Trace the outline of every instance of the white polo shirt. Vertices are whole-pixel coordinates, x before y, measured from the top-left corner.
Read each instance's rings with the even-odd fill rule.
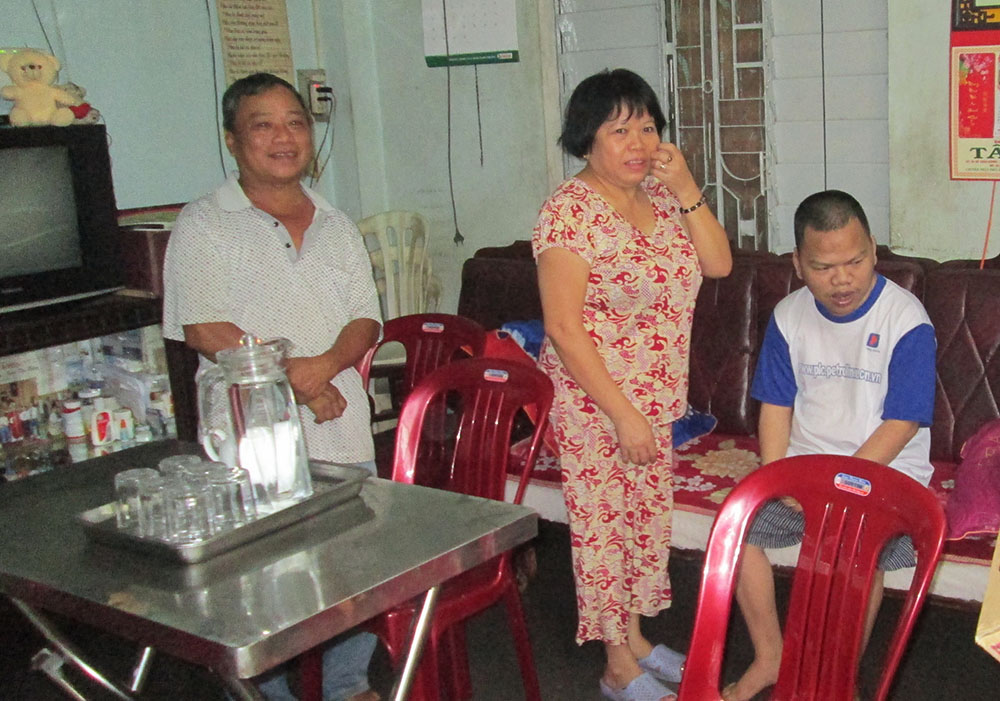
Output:
[[[293,344],[290,356],[315,356],[330,348],[345,325],[354,319],[365,318],[381,321],[378,298],[367,252],[355,223],[306,186],[303,190],[316,206],[313,222],[305,232],[301,249],[297,252],[285,227],[272,216],[253,206],[233,175],[216,190],[183,207],[170,236],[165,259],[163,329],[164,337],[184,341],[183,325],[227,321],[260,338],[288,338]],[[309,457],[340,462],[362,462],[374,459],[368,396],[355,369],[350,367],[332,380],[347,401],[347,411],[337,419],[317,425],[309,408],[299,407]],[[213,364],[200,357],[201,369]]]

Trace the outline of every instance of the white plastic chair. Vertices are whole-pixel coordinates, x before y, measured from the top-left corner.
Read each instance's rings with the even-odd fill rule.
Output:
[[[402,211],[390,211],[372,215],[361,220],[358,224],[370,257],[384,321],[406,315],[437,311],[441,289],[439,280],[432,274],[430,258],[427,251],[427,223],[419,213]]]
[[[405,211],[389,211],[372,215],[359,221],[358,225],[370,257],[375,283],[378,291],[383,321],[414,314],[432,313],[437,311],[441,290],[440,281],[433,274],[427,249],[428,227],[425,219],[418,213]],[[374,400],[376,413],[388,411],[392,404],[389,386],[392,368],[401,368],[405,362],[406,351],[400,343],[392,342],[382,346],[372,362],[372,382],[369,391]],[[396,423],[392,420],[377,422],[374,426],[376,432],[390,428]]]

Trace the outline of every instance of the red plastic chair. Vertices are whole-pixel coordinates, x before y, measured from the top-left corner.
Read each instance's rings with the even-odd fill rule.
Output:
[[[384,322],[382,339],[368,351],[358,368],[363,380],[366,384],[370,376],[377,351],[389,342],[399,342],[406,350],[404,384],[403,390],[407,393],[429,372],[452,361],[463,353],[473,357],[481,355],[485,344],[486,332],[480,324],[468,318],[450,314],[426,313],[398,317]]]
[[[793,580],[784,629],[784,646],[778,682],[773,689],[771,699],[854,700],[867,604],[878,559],[886,540],[900,533],[911,535],[918,558],[915,573],[892,638],[884,656],[876,699],[885,698],[931,581],[941,551],[945,530],[944,511],[931,491],[904,474],[874,462],[846,456],[814,455],[786,458],[760,468],[737,485],[723,503],[710,533],[695,623],[679,694],[681,701],[720,699],[720,674],[741,546],[754,514],[766,500],[792,495],[802,506],[805,514],[805,533]]]
[[[517,412],[531,407],[542,419],[535,425],[514,503],[520,503],[538,454],[553,399],[553,385],[546,375],[527,364],[493,358],[460,359],[430,373],[416,385],[403,404],[397,431],[393,471],[394,481],[440,488],[484,498],[503,500],[512,430]],[[465,620],[502,600],[505,606],[524,683],[526,700],[541,701],[540,690],[510,553],[506,553],[442,585],[423,656],[409,694],[410,701],[439,701],[442,697],[457,701],[471,697],[464,625]],[[379,636],[396,668],[406,656],[409,632],[420,603],[411,601],[381,614],[364,626]],[[303,701],[321,698],[320,648],[300,657]],[[447,697],[441,694],[442,682],[447,688]]]
[[[537,369],[518,363],[496,359],[480,358],[457,361],[428,375],[417,385],[404,403],[397,432],[393,479],[402,482],[440,488],[485,498],[503,500],[513,423],[518,411],[530,406],[547,418],[554,394],[550,379]],[[446,683],[452,701],[471,697],[464,627],[464,620],[502,600],[511,626],[527,699],[537,700],[541,698],[521,602],[509,552],[451,580],[442,587],[425,650],[410,696],[413,701],[437,701],[441,696],[441,682]],[[380,616],[371,627],[384,642],[395,665],[401,661],[417,604],[407,603]],[[443,452],[425,450],[426,438],[438,443],[444,399],[459,399],[451,450]],[[548,421],[542,420],[535,428],[519,486],[513,501],[520,504]],[[427,460],[426,455],[438,456],[444,460]]]
[[[385,321],[382,339],[369,350],[358,366],[358,371],[361,375],[363,386],[368,387],[370,378],[373,374],[388,375],[394,386],[394,409],[373,415],[373,422],[396,417],[398,413],[396,402],[405,397],[420,380],[431,371],[458,358],[481,355],[486,341],[486,332],[477,322],[462,316],[448,314],[426,313],[399,317]],[[405,350],[405,358],[392,356],[383,363],[375,357],[378,350],[390,342],[399,342]],[[394,382],[392,367],[403,365],[402,382]]]

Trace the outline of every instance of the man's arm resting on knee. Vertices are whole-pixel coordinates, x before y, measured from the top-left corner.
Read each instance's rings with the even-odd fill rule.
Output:
[[[786,456],[789,445],[793,408],[762,402],[759,416],[758,431],[762,466]]]
[[[901,451],[917,433],[919,426],[918,422],[894,419],[885,419],[872,433],[855,453],[854,456],[887,465],[898,456]]]

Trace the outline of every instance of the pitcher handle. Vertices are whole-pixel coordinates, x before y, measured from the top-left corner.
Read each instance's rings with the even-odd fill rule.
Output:
[[[217,366],[212,366],[201,372],[196,380],[198,400],[198,416],[199,422],[198,431],[199,439],[205,451],[211,459],[216,461],[220,459],[212,438],[219,440],[220,445],[228,437],[222,429],[210,427],[212,413],[212,387],[223,379],[223,374],[221,368]]]

